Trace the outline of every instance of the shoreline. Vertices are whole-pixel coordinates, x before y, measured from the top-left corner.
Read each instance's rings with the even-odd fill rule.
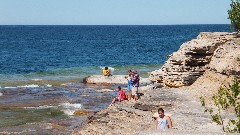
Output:
[[[190,90],[189,91],[190,87],[186,87],[187,90],[176,88],[162,88],[154,89],[150,86],[145,86],[140,89],[145,95],[140,98],[136,103],[133,101],[125,101],[120,103],[116,103],[115,106],[110,106],[98,112],[89,118],[88,124],[83,127],[78,131],[73,132],[72,135],[84,135],[115,134],[120,133],[125,135],[138,134],[148,134],[159,133],[159,130],[155,130],[155,121],[153,115],[159,107],[163,107],[166,113],[165,114],[170,116],[173,122],[173,128],[165,132],[165,134],[188,132],[195,134],[197,132],[204,134],[210,134],[203,131],[208,131],[215,134],[225,134],[221,131],[221,127],[213,123],[212,123],[210,114],[204,113],[204,108],[200,104],[196,98],[192,96],[194,92]]]
[[[156,83],[140,87],[140,92],[144,94],[137,102],[137,103],[125,101],[109,107],[98,112],[92,117],[90,122],[82,128],[72,133],[72,135],[93,135],[116,134],[120,133],[125,135],[136,134],[144,135],[147,134],[160,134],[154,128],[155,121],[152,117],[159,107],[163,107],[165,111],[165,114],[171,117],[173,124],[173,129],[167,130],[169,131],[160,132],[165,135],[177,134],[181,135],[186,133],[194,135],[195,134],[202,134],[206,135],[210,134],[214,135],[225,134],[222,130],[222,127],[213,122],[210,113],[204,113],[205,108],[201,106],[199,98],[201,96],[205,96],[210,104],[211,102],[211,96],[216,93],[220,86],[228,86],[233,79],[235,75],[239,75],[240,65],[239,61],[240,51],[240,39],[229,33],[200,33],[197,38],[183,44],[177,52],[173,53],[161,69],[152,72],[149,79]],[[227,115],[233,115],[231,112]]]

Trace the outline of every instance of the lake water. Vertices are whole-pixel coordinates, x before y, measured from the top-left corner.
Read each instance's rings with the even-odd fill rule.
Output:
[[[132,69],[137,70],[142,77],[148,77],[149,73],[154,70],[159,69],[166,59],[166,56],[178,50],[181,44],[194,38],[201,32],[230,32],[230,25],[160,25],[158,26],[0,26],[0,95],[0,133],[17,133],[24,134],[31,133],[44,134],[61,133],[68,134],[77,128],[81,127],[86,120],[87,115],[79,116],[72,114],[77,110],[86,110],[92,112],[100,110],[106,107],[111,101],[112,97],[116,96],[116,92],[98,92],[102,89],[114,89],[118,86],[102,86],[86,85],[81,82],[84,77],[95,74],[102,74],[101,70],[106,66],[110,67],[113,74],[127,74],[127,70]]]

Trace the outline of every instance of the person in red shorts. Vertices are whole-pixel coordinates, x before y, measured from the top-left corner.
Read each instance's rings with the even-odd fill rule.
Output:
[[[119,101],[120,102],[125,100],[125,94],[123,90],[122,90],[120,86],[118,86],[118,97],[113,98],[111,105],[113,104],[117,101]]]

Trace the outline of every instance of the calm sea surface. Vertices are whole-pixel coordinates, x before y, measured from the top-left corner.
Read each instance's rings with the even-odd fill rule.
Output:
[[[160,25],[158,26],[0,26],[0,80],[38,78],[56,79],[81,78],[93,74],[101,74],[101,67],[108,66],[114,68],[114,74],[126,74],[126,70],[133,68],[145,72],[149,72],[155,69],[158,69],[160,65],[164,63],[166,56],[179,49],[179,46],[183,43],[196,37],[201,32],[230,31],[230,25]]]
[[[92,112],[100,110],[106,107],[117,93],[115,92],[101,92],[101,89],[114,89],[118,86],[91,86],[81,83],[82,78],[95,74],[102,74],[102,67],[109,66],[114,74],[127,74],[127,70],[132,69],[137,70],[142,77],[147,77],[150,72],[154,70],[159,69],[166,59],[166,55],[169,55],[178,50],[181,44],[195,38],[201,32],[230,32],[230,25],[160,25],[158,26],[0,26],[0,134],[69,134],[83,125],[86,121],[87,115],[81,116],[74,114],[75,111],[82,110]]]

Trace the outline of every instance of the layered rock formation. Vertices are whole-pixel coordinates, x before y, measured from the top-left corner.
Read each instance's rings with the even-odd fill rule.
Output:
[[[163,84],[170,87],[175,87],[188,86],[192,84],[202,75],[203,75],[206,70],[213,70],[218,72],[218,73],[230,75],[240,75],[240,45],[239,40],[236,36],[228,33],[219,33],[221,32],[214,33],[210,33],[204,32],[200,33],[196,40],[194,39],[181,45],[180,49],[178,51],[173,53],[160,70],[153,71],[150,76],[150,80],[159,83]]]

